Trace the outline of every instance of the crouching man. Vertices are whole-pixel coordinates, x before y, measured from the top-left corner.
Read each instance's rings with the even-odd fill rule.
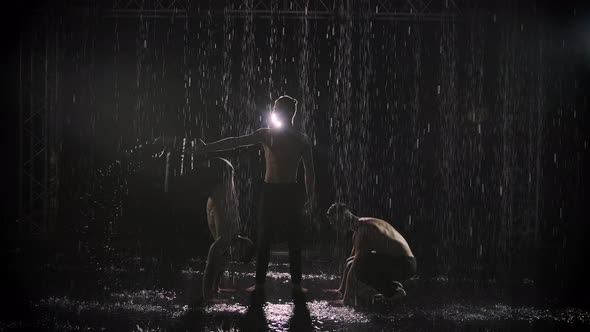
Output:
[[[406,280],[415,275],[417,265],[416,260],[406,240],[392,225],[383,220],[369,217],[359,217],[355,215],[342,203],[335,203],[328,209],[327,216],[330,222],[343,227],[349,227],[353,232],[353,245],[351,256],[347,259],[340,288],[328,291],[339,293],[343,295],[342,302],[346,304],[353,304],[358,290],[358,280],[374,289],[386,298],[393,299],[403,298],[406,294],[400,282]]]

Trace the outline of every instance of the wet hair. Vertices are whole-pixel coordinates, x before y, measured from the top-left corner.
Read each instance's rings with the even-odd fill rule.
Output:
[[[280,117],[284,119],[288,119],[290,124],[297,111],[297,100],[287,95],[284,95],[275,100],[273,111],[277,113]]]
[[[332,204],[328,210],[326,214],[328,218],[337,217],[341,217],[348,209],[346,205],[346,204],[338,202],[337,202],[333,204]]]

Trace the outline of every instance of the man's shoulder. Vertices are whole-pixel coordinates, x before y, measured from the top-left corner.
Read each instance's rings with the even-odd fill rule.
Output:
[[[380,219],[372,217],[360,217],[359,220],[363,223],[369,225],[373,225],[371,224],[377,223],[381,220]]]
[[[254,134],[257,135],[265,135],[269,133],[270,133],[271,129],[270,128],[266,128],[262,127],[263,128],[260,128],[254,131]]]
[[[367,228],[380,229],[388,229],[392,228],[394,229],[392,225],[386,221],[382,219],[370,217],[365,217],[361,219],[364,223],[364,224]]]
[[[292,129],[285,133],[290,139],[300,143],[303,145],[311,145],[311,140],[309,136],[302,132],[296,129]],[[277,134],[280,135],[284,132],[280,130],[277,130]]]
[[[258,141],[263,143],[267,143],[268,139],[269,138],[271,133],[271,129],[269,128],[260,128],[256,130],[255,130],[253,134],[258,140]]]

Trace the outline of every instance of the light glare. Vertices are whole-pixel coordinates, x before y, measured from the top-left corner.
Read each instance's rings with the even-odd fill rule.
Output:
[[[275,113],[272,113],[271,116],[271,121],[272,123],[275,127],[280,128],[282,127],[282,123],[278,118]]]

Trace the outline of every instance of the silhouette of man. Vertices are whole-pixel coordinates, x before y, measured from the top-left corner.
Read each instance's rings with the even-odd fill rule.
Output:
[[[303,217],[304,209],[310,211],[314,202],[315,182],[315,176],[312,155],[312,145],[308,137],[294,128],[293,121],[297,112],[297,100],[285,95],[278,98],[275,102],[271,115],[269,128],[261,128],[248,135],[227,138],[207,144],[203,142],[195,146],[194,151],[198,156],[213,152],[229,150],[259,144],[263,146],[265,158],[265,173],[263,189],[261,200],[261,226],[258,244],[256,276],[256,284],[247,290],[263,288],[268,268],[271,241],[280,233],[286,233],[289,249],[289,261],[291,278],[294,290],[302,290],[301,285],[301,245],[303,233]],[[301,160],[305,170],[305,186],[308,200],[304,205],[305,195],[297,183],[297,171]]]

